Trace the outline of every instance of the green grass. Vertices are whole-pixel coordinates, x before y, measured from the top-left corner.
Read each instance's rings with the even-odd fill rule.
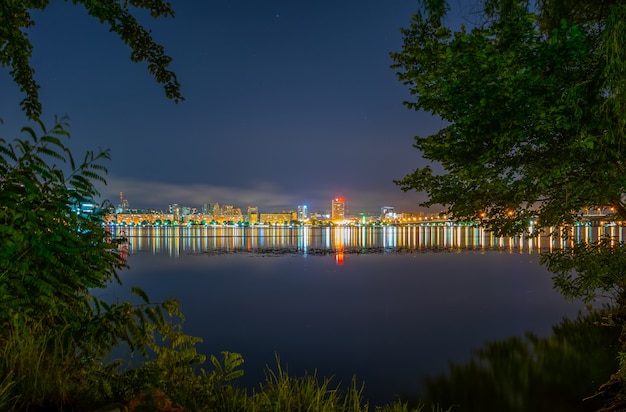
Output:
[[[434,406],[429,409],[423,404],[413,408],[402,402],[397,401],[387,405],[371,407],[363,398],[364,384],[358,384],[355,377],[347,388],[343,388],[338,384],[333,383],[332,378],[318,377],[316,373],[297,377],[291,376],[278,359],[276,369],[267,369],[265,381],[259,385],[258,389],[249,392],[242,390],[229,390],[229,395],[222,398],[222,403],[216,404],[216,410],[232,412],[429,412],[445,412],[440,407]]]
[[[443,412],[438,406],[427,409],[425,405],[411,407],[399,401],[384,406],[370,406],[363,398],[364,386],[355,379],[345,388],[333,382],[332,378],[320,377],[316,374],[292,377],[277,357],[277,367],[267,369],[265,381],[249,392],[232,385],[242,373],[243,358],[239,354],[223,352],[221,361],[211,355],[211,371],[205,371],[192,341],[187,345],[179,345],[169,342],[163,344],[156,353],[156,357],[134,368],[126,370],[91,359],[86,359],[72,349],[71,339],[63,328],[57,329],[39,324],[5,326],[0,340],[0,410],[31,410],[95,411],[108,405],[134,405],[137,410],[157,410],[156,405],[180,405],[185,411],[210,412],[400,412]]]
[[[96,382],[102,374],[106,374],[105,367],[99,362],[83,359],[71,350],[68,350],[63,332],[52,332],[41,324],[36,324],[29,327],[13,327],[8,329],[7,335],[1,340],[0,352],[1,356],[0,363],[0,410],[18,410],[55,405],[60,406],[81,399],[90,399],[90,404],[102,399],[102,390]]]

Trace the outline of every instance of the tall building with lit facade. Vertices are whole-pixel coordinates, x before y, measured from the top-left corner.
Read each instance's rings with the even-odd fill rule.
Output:
[[[345,202],[343,197],[337,197],[332,200],[331,215],[331,221],[335,222],[345,221]]]
[[[304,221],[308,219],[309,218],[308,205],[298,205],[297,208],[297,220],[300,221]]]
[[[178,204],[170,204],[168,207],[169,214],[173,215],[173,219],[176,221],[178,221],[179,220],[180,208]]]
[[[214,216],[221,215],[222,213],[219,203],[209,203],[208,208],[208,213],[214,215]]]

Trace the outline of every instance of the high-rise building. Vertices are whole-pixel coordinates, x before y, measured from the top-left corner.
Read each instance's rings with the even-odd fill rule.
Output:
[[[178,204],[170,204],[168,207],[169,214],[173,215],[173,219],[176,221],[180,220],[179,219],[180,208]]]
[[[345,220],[345,202],[343,197],[337,197],[332,200],[331,217],[332,222],[340,222]]]
[[[302,221],[307,220],[309,216],[308,209],[308,205],[298,205],[297,208],[297,219],[298,221]]]
[[[222,208],[222,215],[227,216],[232,216],[236,214],[235,211],[235,207],[232,205],[224,205]]]
[[[212,216],[217,216],[222,214],[221,211],[219,204],[219,203],[215,202],[217,203],[209,203],[208,212],[208,213],[214,215]]]

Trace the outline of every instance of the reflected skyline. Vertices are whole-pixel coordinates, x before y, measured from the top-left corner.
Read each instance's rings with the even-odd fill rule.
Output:
[[[624,240],[624,226],[578,226],[570,228],[570,236],[564,236],[561,228],[548,228],[538,238],[525,235],[512,237],[497,237],[491,232],[477,226],[457,225],[425,226],[413,226],[314,227],[308,226],[291,227],[277,226],[239,227],[235,226],[115,227],[109,229],[114,237],[127,237],[129,255],[144,252],[177,256],[182,254],[251,252],[270,253],[297,253],[305,256],[334,254],[337,264],[344,264],[345,254],[356,253],[416,252],[434,250],[500,250],[512,253],[537,253],[558,248],[567,248],[577,241],[594,241],[605,235],[612,237],[617,243]]]

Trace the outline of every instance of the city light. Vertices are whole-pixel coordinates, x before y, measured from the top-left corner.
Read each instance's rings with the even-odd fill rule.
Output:
[[[415,213],[399,212],[392,206],[382,206],[379,214],[357,213],[351,214],[347,206],[346,198],[342,196],[331,197],[330,210],[312,211],[308,204],[301,204],[292,210],[273,211],[269,213],[262,211],[256,206],[249,206],[245,209],[226,204],[206,203],[200,208],[185,206],[174,203],[169,205],[166,210],[140,210],[131,208],[129,202],[120,191],[120,206],[103,211],[103,224],[127,226],[217,226],[297,226],[356,226],[423,225],[431,222],[435,225],[457,222],[443,211],[427,213],[423,212]],[[581,224],[592,222],[603,222],[608,225],[616,219],[614,206],[596,207],[583,208],[578,214]],[[99,205],[87,203],[75,207],[76,212],[87,213],[99,209]],[[468,217],[468,221],[487,222],[490,217],[488,211],[477,211],[475,217]],[[518,218],[516,210],[506,209],[503,216],[512,219]]]

